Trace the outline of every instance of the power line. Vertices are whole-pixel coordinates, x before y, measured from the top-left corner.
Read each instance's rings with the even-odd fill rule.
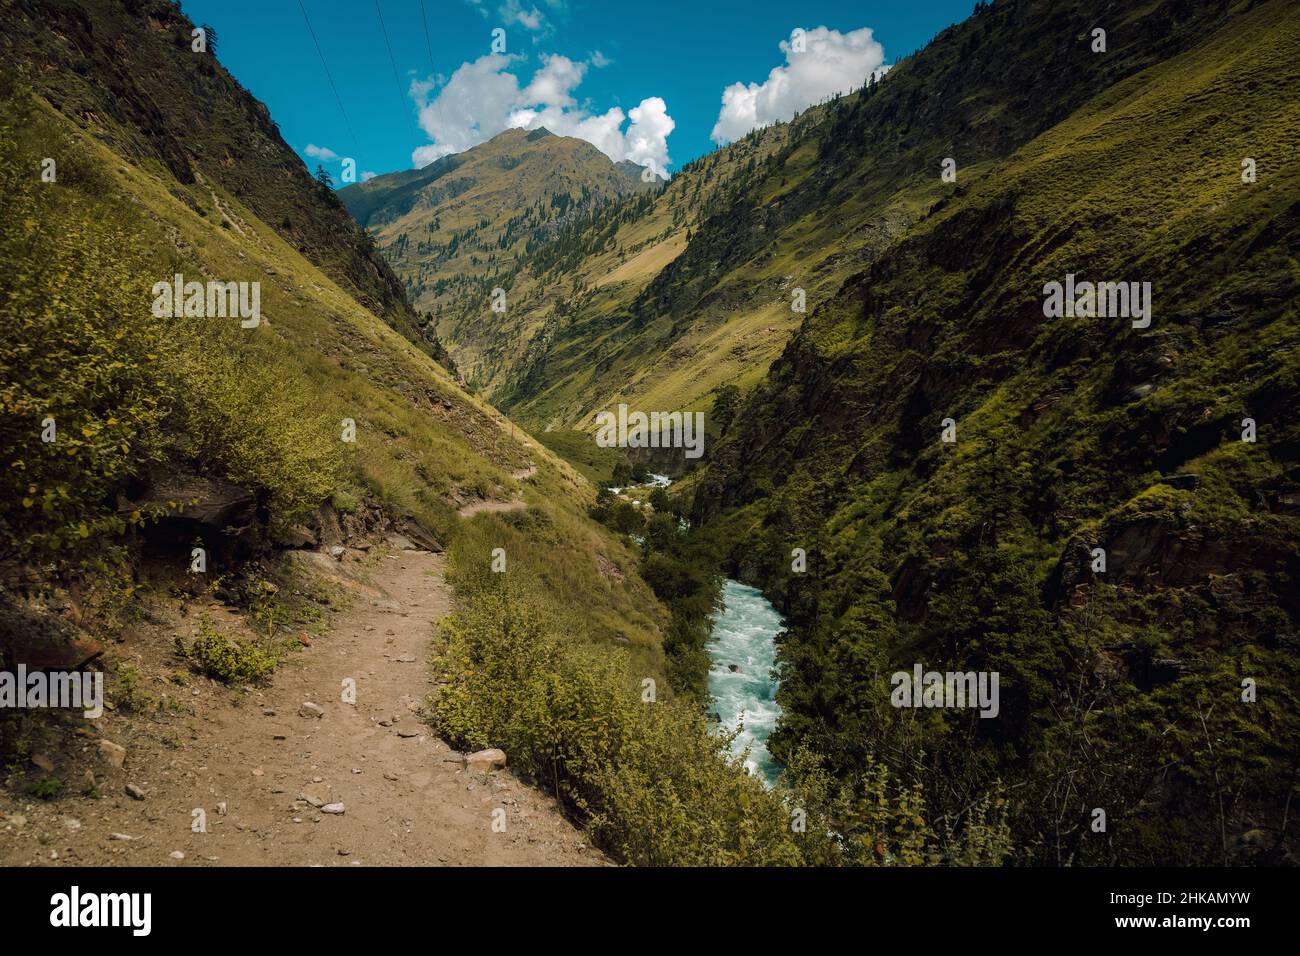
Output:
[[[351,125],[337,88],[328,67],[322,51],[311,24],[302,0],[298,0],[298,4],[303,15],[310,35],[316,48],[328,81],[334,93],[335,98],[354,146],[354,151],[359,152],[359,142]]]
[[[437,73],[432,54],[426,14],[424,0],[420,0],[421,12],[421,17],[426,39],[426,48],[428,52],[429,60],[431,68],[431,78]]]
[[[406,109],[406,103],[405,98],[402,92],[402,87],[391,46],[383,19],[379,0],[375,0],[375,6],[381,29],[387,49],[399,98],[399,102],[404,114]]]

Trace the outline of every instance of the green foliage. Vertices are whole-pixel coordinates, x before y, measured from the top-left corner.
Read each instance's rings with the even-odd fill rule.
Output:
[[[112,503],[128,479],[151,466],[180,458],[254,489],[266,489],[272,523],[292,523],[330,494],[345,463],[316,399],[266,344],[232,322],[154,317],[151,284],[170,275],[137,239],[142,226],[138,213],[118,195],[70,137],[18,86],[0,106],[0,253],[8,265],[0,276],[0,318],[11,331],[0,343],[0,451],[11,464],[0,477],[0,549],[13,554],[50,556],[90,550],[101,536],[119,533],[142,516],[117,512]],[[55,183],[40,180],[42,156],[59,156]]]
[[[560,638],[541,601],[524,590],[504,585],[475,592],[468,607],[441,622],[444,686],[433,701],[434,725],[454,742],[470,749],[496,745],[506,750],[512,765],[557,793],[586,820],[596,840],[627,862],[651,865],[704,865],[794,863],[799,857],[780,803],[726,754],[725,740],[711,735],[698,707],[686,699],[643,703],[641,683],[623,652],[597,654]]]
[[[983,826],[1005,813],[1019,863],[1221,864],[1233,860],[1234,835],[1259,828],[1276,860],[1294,843],[1300,686],[1294,667],[1300,527],[1292,496],[1300,457],[1298,263],[1300,174],[1283,159],[1293,152],[1299,25],[1280,2],[1226,9],[1198,7],[1172,31],[1153,8],[1127,4],[1132,43],[1113,50],[1107,74],[1081,67],[1082,47],[1052,60],[1060,81],[1026,99],[1003,88],[1046,62],[1032,51],[1063,13],[994,5],[895,68],[873,93],[833,103],[821,161],[874,201],[908,202],[921,158],[875,146],[908,121],[918,144],[946,128],[989,152],[964,162],[960,180],[807,318],[763,383],[741,405],[696,487],[693,518],[724,555],[724,566],[762,583],[790,626],[779,648],[783,717],[768,746],[787,766],[807,747],[834,781],[867,780],[883,763],[905,790],[919,784],[936,820],[962,821],[1005,781],[1005,805],[987,804]],[[888,705],[890,673],[921,663],[926,669],[998,672],[1002,712],[988,721],[962,710],[899,710]],[[1045,319],[1040,290],[1071,272],[1082,278],[1150,281],[1157,301],[1151,328],[1135,330],[1127,317]],[[977,35],[1007,63],[996,81],[965,72],[960,53]],[[1242,183],[1242,156],[1272,168],[1269,179]],[[789,570],[791,548],[807,550],[808,572]],[[1261,424],[1257,442],[1241,441],[1243,417]],[[1095,806],[1109,815],[1105,835],[1088,826]],[[946,418],[958,423],[955,444],[939,440]],[[1093,548],[1108,552],[1105,572],[1092,571]],[[1243,680],[1268,693],[1243,701]],[[953,852],[953,858],[984,859],[987,849]],[[1136,36],[1162,37],[1159,52]]]
[[[104,185],[77,160],[68,140],[39,118],[21,86],[0,103],[0,260],[0,320],[8,331],[0,342],[0,455],[7,464],[0,474],[0,552],[53,554],[106,532],[122,531],[128,522],[103,506],[130,472],[161,454],[160,428],[166,414],[161,356],[167,346],[158,327],[137,317],[147,313],[147,268],[116,205],[100,194]],[[61,158],[59,184],[41,181],[41,158],[52,154]],[[55,441],[42,441],[43,431]]]
[[[236,684],[265,681],[278,665],[280,658],[278,654],[253,641],[242,641],[226,635],[215,629],[206,616],[200,623],[199,634],[187,645],[180,636],[176,638],[176,652],[187,660],[201,672],[222,682]]]
[[[966,812],[960,824],[937,827],[930,819],[924,788],[919,781],[904,786],[884,763],[868,758],[860,768],[847,775],[831,775],[813,753],[802,749],[795,751],[781,779],[791,805],[803,811],[805,831],[801,844],[805,861],[812,865],[835,866],[947,865],[970,866],[996,866],[1004,862],[1012,848],[1005,800],[998,789],[976,801]]]
[[[65,783],[58,777],[46,777],[28,786],[27,791],[30,795],[43,800],[50,801],[56,799],[65,789]]]
[[[112,662],[111,671],[115,680],[115,697],[118,705],[132,711],[149,712],[158,709],[159,700],[142,688],[142,676],[138,667],[130,661],[119,659]]]

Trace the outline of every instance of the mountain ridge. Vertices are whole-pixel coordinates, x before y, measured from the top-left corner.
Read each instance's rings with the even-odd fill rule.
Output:
[[[556,135],[545,129],[508,129],[466,151],[440,158],[422,169],[388,174],[342,188],[338,197],[363,227],[372,230],[385,257],[401,278],[425,325],[451,348],[457,365],[473,383],[483,377],[479,369],[483,345],[499,342],[510,319],[507,313],[492,313],[491,278],[508,270],[527,242],[541,241],[568,220],[618,197],[653,190],[659,181],[644,182],[641,167],[626,161],[616,164],[586,140]],[[502,315],[484,336],[484,316]]]

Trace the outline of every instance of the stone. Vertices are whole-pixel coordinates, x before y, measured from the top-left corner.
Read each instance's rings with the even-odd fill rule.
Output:
[[[340,815],[345,812],[344,803],[331,803],[319,807],[322,813]]]
[[[323,709],[317,704],[310,702],[303,702],[299,711],[299,716],[310,718],[322,718],[324,713]]]
[[[177,850],[173,851],[169,854],[169,858],[175,860],[179,861],[185,859],[185,854],[181,851]]]
[[[313,548],[318,544],[317,536],[309,529],[300,525],[295,525],[284,529],[276,533],[273,538],[274,543],[283,547],[292,548]]]
[[[443,548],[439,541],[430,532],[411,517],[408,517],[397,523],[396,531],[414,543],[420,548],[433,553],[441,553]]]
[[[157,515],[171,521],[184,518],[219,531],[232,527],[242,528],[256,523],[256,501],[252,491],[224,481],[176,471],[155,473],[148,478],[146,490],[138,500],[120,502],[119,513],[138,511],[148,515]]]
[[[137,785],[128,783],[125,787],[125,792],[131,797],[136,800],[142,801],[146,799],[146,793],[139,787]]]
[[[51,758],[43,754],[38,753],[31,756],[31,763],[41,770],[47,773],[53,772],[55,768],[55,764]]]
[[[506,765],[506,755],[502,750],[495,748],[490,748],[467,755],[464,759],[466,769],[481,773],[486,773],[499,769],[503,769]]]
[[[98,743],[98,753],[101,761],[115,768],[123,768],[126,753],[125,748],[120,745],[106,739],[101,739]]]

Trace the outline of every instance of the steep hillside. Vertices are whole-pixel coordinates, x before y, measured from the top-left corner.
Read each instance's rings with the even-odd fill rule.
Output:
[[[653,191],[656,183],[642,180],[642,168],[630,163],[615,164],[588,142],[539,130],[511,129],[463,153],[445,157],[423,169],[389,174],[343,188],[338,196],[361,225],[374,233],[383,254],[401,279],[424,324],[453,349],[458,368],[476,385],[490,381],[511,344],[530,334],[528,326],[519,323],[523,308],[507,299],[505,312],[494,312],[491,291],[513,269],[524,250],[547,244],[568,222],[592,212],[622,196]]]
[[[534,426],[593,428],[592,412],[622,400],[639,409],[664,411],[710,407],[719,386],[752,386],[779,352],[801,316],[792,309],[794,288],[802,288],[810,304],[831,293],[846,274],[861,244],[844,241],[833,257],[839,268],[795,275],[787,251],[773,246],[757,257],[716,263],[684,288],[665,292],[682,259],[691,258],[703,225],[757,200],[750,194],[760,180],[785,186],[810,172],[816,150],[801,148],[827,111],[819,106],[795,121],[753,134],[741,142],[683,167],[653,202],[630,200],[575,221],[546,246],[531,251],[508,281],[536,332],[488,393],[499,406]],[[852,235],[845,222],[835,221],[834,233],[843,240]],[[662,461],[656,466],[675,471],[680,465]],[[744,237],[733,235],[727,241],[740,244]]]
[[[1086,34],[1092,14],[1086,4],[1055,5],[1051,15],[1031,3],[988,10],[944,34],[919,55],[901,60],[882,80],[748,137],[684,167],[654,200],[639,196],[574,217],[543,244],[530,243],[516,263],[470,263],[480,280],[473,294],[473,326],[491,356],[473,380],[494,403],[531,427],[594,429],[593,413],[620,401],[648,410],[704,409],[756,384],[804,317],[796,302],[812,310],[871,262],[954,188],[939,177],[943,160],[955,160],[959,186],[1024,144],[1108,85],[1172,54],[1224,16],[1214,5],[1162,6],[1144,16],[1116,10],[1106,53],[1091,70],[1078,71],[1078,48],[1087,52],[1090,37],[1065,36],[1051,17]],[[508,290],[509,316],[495,316],[483,308],[489,287]],[[683,463],[664,460],[655,467],[679,471]]]
[[[781,651],[783,720],[772,746],[784,758],[811,747],[835,774],[853,773],[883,757],[952,815],[999,780],[1010,788],[1013,835],[1024,861],[1060,863],[1281,862],[1297,842],[1292,802],[1300,759],[1296,578],[1300,571],[1300,436],[1292,411],[1300,394],[1300,174],[1294,160],[1300,134],[1300,25],[1293,3],[1113,4],[1103,19],[1055,4],[997,3],[945,34],[837,120],[826,162],[860,165],[872,190],[894,188],[913,143],[930,143],[912,158],[938,186],[938,157],[958,156],[958,182],[806,321],[732,423],[695,495],[695,517],[725,549],[731,571],[763,585],[790,619]],[[918,711],[890,706],[892,672],[924,670],[998,672],[1001,713],[993,720],[959,708]],[[1077,313],[1044,312],[1049,282],[1150,282],[1150,325],[1132,314],[1094,316],[1081,288]],[[980,61],[995,65],[1009,95],[995,99],[963,84]],[[1108,53],[1090,52],[1090,30],[1107,27]],[[807,550],[807,573],[792,571],[791,549]],[[943,121],[954,101],[971,109]]]
[[[168,0],[95,3],[26,0],[4,3],[5,30],[0,35],[0,64],[23,70],[35,92],[122,157],[164,178],[176,198],[221,228],[235,229],[238,224],[216,195],[223,191],[237,200],[288,244],[368,308],[411,339],[419,341],[418,329],[399,282],[330,190],[319,186],[281,136],[266,107],[240,85],[216,60],[217,40],[205,53],[192,50],[194,25]]]
[[[920,54],[900,61],[879,83],[805,112],[793,122],[760,131],[681,170],[650,212],[615,226],[599,214],[575,240],[584,254],[546,277],[552,287],[576,287],[547,311],[548,320],[492,399],[522,422],[594,428],[591,413],[619,401],[647,410],[711,407],[725,385],[745,389],[755,384],[803,317],[792,309],[796,289],[802,290],[809,312],[875,259],[952,188],[939,178],[943,160],[956,160],[959,186],[1072,111],[1090,95],[1175,51],[1223,16],[1215,5],[1162,6],[1144,16],[1116,10],[1106,53],[1090,71],[1077,69],[1093,15],[1090,4],[1019,4],[985,12],[946,32]],[[1078,28],[1068,37],[1060,24]]]

